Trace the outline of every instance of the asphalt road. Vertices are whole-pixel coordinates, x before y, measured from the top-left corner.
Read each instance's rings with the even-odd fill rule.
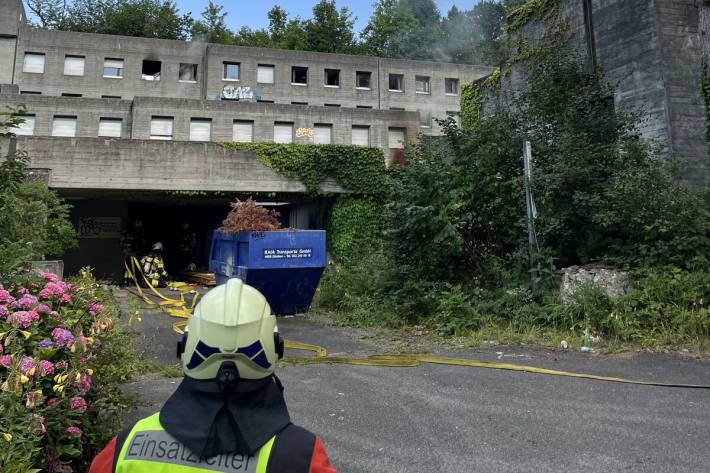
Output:
[[[278,373],[286,387],[287,401],[294,421],[320,435],[339,473],[542,472],[710,472],[710,391],[650,387],[462,367],[425,365],[415,368],[391,368],[321,365],[305,366],[282,366]],[[665,382],[710,383],[710,363],[664,355],[640,354],[608,357],[516,347],[456,352],[456,357],[496,360],[566,370]],[[331,353],[366,355],[375,352],[378,347],[353,337],[352,331],[343,331],[300,319],[282,319],[279,326],[287,338],[326,346]],[[173,363],[176,338],[169,330],[172,320],[165,315],[146,313],[138,328],[143,355]],[[140,396],[140,404],[127,420],[156,411],[174,389],[179,379],[167,379],[157,375],[150,375],[125,389]]]

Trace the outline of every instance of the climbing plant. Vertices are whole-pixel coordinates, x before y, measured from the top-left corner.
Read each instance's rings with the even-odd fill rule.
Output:
[[[377,198],[342,195],[336,201],[331,210],[327,223],[328,245],[332,256],[337,260],[343,262],[352,262],[360,259],[379,244],[385,224],[384,209],[382,201]]]
[[[372,195],[383,195],[388,189],[388,176],[386,171],[383,151],[378,148],[370,148],[351,145],[329,145],[258,143],[222,143],[223,147],[231,150],[253,151],[260,162],[277,172],[288,177],[298,178],[306,187],[308,192],[313,195],[322,195],[321,184],[328,178],[333,179],[346,190],[359,194]]]
[[[516,31],[527,23],[533,17],[544,20],[557,18],[559,13],[559,0],[530,0],[522,5],[510,11],[507,17],[506,33],[511,33]]]
[[[710,142],[710,73],[707,66],[703,66],[702,85],[702,90],[705,104],[706,116],[706,141]]]
[[[462,128],[467,129],[475,128],[478,124],[481,110],[483,103],[483,93],[480,82],[473,82],[469,83],[464,83],[461,88],[460,108]]]

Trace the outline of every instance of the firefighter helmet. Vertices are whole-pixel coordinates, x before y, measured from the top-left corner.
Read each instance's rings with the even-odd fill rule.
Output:
[[[236,376],[240,379],[250,380],[263,379],[273,374],[276,362],[283,356],[283,341],[277,330],[276,320],[265,297],[256,289],[235,278],[230,278],[227,282],[213,289],[204,296],[189,319],[183,340],[178,346],[178,351],[185,376],[202,380],[217,379],[223,365],[236,367]]]

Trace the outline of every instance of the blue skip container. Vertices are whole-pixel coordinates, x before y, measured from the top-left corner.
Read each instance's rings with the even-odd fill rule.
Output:
[[[232,277],[237,277],[262,292],[269,303],[273,313],[277,315],[288,315],[306,312],[309,308],[322,274],[326,265],[326,232],[322,230],[244,232],[236,234],[227,234],[215,231],[213,235],[209,268],[215,275],[217,284],[222,284]]]

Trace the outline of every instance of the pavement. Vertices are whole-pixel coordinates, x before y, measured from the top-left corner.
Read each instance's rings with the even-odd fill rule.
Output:
[[[326,365],[285,365],[278,368],[293,421],[321,436],[333,463],[340,473],[541,472],[710,472],[710,391],[630,385],[496,370],[437,365],[402,368]],[[710,361],[659,354],[641,353],[602,356],[526,347],[492,347],[478,350],[434,350],[437,354],[644,380],[683,383],[710,383]],[[335,328],[301,318],[281,318],[278,325],[285,338],[325,346],[331,354],[364,356],[385,350],[386,343],[376,338],[363,338],[357,330]],[[175,319],[153,311],[145,311],[136,328],[141,355],[174,365],[177,336],[169,330]],[[157,411],[181,380],[152,373],[125,387],[126,391],[139,396],[136,408],[125,416],[126,423]]]

